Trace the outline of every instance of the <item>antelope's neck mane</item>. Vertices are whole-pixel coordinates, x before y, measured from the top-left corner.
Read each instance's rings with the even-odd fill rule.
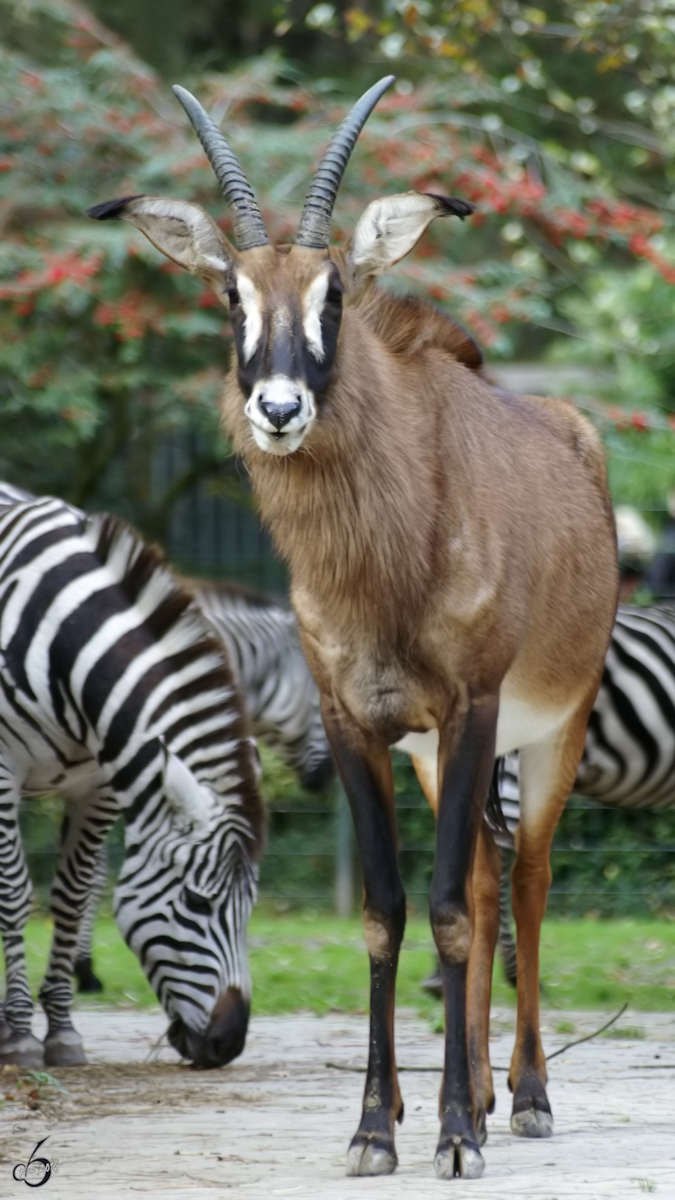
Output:
[[[356,310],[378,339],[397,355],[410,357],[426,348],[432,347],[445,352],[458,362],[480,373],[484,362],[481,349],[468,332],[459,324],[439,311],[430,303],[415,297],[398,297],[379,288],[371,288]]]

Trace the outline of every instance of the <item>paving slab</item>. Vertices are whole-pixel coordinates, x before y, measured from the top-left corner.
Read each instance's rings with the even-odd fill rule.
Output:
[[[551,1061],[549,1094],[555,1117],[555,1137],[539,1143],[511,1135],[505,1069],[496,1072],[497,1110],[489,1120],[483,1179],[441,1183],[433,1174],[443,1039],[418,1018],[406,1013],[397,1015],[397,1049],[406,1118],[396,1137],[400,1165],[394,1177],[348,1180],[344,1175],[345,1151],[358,1122],[367,1042],[367,1018],[335,1014],[321,1018],[308,1015],[252,1018],[245,1054],[226,1069],[199,1073],[180,1063],[166,1044],[156,1045],[167,1024],[161,1012],[79,1010],[76,1020],[91,1059],[88,1068],[52,1069],[64,1092],[39,1077],[21,1076],[11,1067],[0,1074],[0,1145],[0,1198],[27,1197],[26,1183],[38,1180],[16,1178],[16,1164],[26,1163],[39,1139],[48,1139],[36,1154],[52,1162],[52,1173],[39,1195],[47,1200],[120,1200],[148,1193],[166,1200],[226,1197],[259,1200],[282,1196],[331,1200],[435,1200],[445,1192],[455,1200],[629,1200],[653,1192],[658,1200],[675,1200],[675,1014],[628,1013],[621,1020],[626,1037],[601,1037],[571,1048]],[[545,1047],[549,1053],[603,1024],[600,1013],[554,1013],[545,1024]],[[493,1014],[492,1064],[506,1069],[513,1044],[513,1013],[506,1010]],[[565,1019],[575,1026],[574,1036],[552,1032]]]

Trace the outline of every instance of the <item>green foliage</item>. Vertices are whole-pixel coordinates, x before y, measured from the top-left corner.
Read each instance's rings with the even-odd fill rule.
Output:
[[[292,237],[310,171],[354,88],[354,68],[369,79],[386,64],[395,63],[400,82],[378,108],[358,144],[335,214],[335,238],[343,243],[359,211],[375,194],[408,189],[454,191],[479,205],[473,222],[437,227],[392,279],[391,286],[421,291],[463,320],[494,355],[538,354],[551,334],[562,329],[602,342],[608,317],[592,302],[599,266],[622,271],[625,311],[613,317],[628,361],[643,361],[650,341],[636,312],[646,260],[655,280],[654,308],[672,285],[671,74],[673,37],[665,5],[654,1],[646,13],[628,3],[563,6],[565,21],[554,20],[553,4],[526,10],[508,1],[356,7],[275,5],[234,8],[225,32],[217,5],[199,4],[183,14],[174,34],[185,42],[177,61],[191,62],[200,98],[227,124],[229,138],[258,190],[270,232],[283,240]],[[166,264],[139,234],[125,226],[90,224],[81,215],[90,203],[143,190],[188,197],[222,213],[211,171],[169,88],[112,33],[71,0],[0,0],[4,102],[0,122],[0,194],[5,222],[0,264],[0,473],[37,491],[53,491],[85,507],[111,507],[161,539],[173,503],[201,477],[216,476],[229,495],[244,494],[218,431],[216,397],[230,348],[225,313],[197,281]],[[159,482],[153,469],[158,442],[177,431],[195,437],[200,450],[178,479]],[[662,320],[647,405],[668,391],[669,335]],[[346,59],[348,82],[318,76],[330,47]],[[213,30],[222,54],[211,61],[230,72],[210,75],[199,58]],[[148,0],[125,28],[155,28]],[[277,56],[284,49],[303,58],[290,65]],[[258,56],[242,66],[242,52]]]
[[[675,811],[655,812],[584,806],[573,799],[565,809],[556,833],[552,855],[553,881],[548,908],[551,913],[577,916],[589,912],[619,916],[667,913],[675,917]]]

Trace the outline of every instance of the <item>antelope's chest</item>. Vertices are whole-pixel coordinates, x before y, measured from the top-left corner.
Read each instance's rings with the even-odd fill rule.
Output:
[[[322,639],[320,644],[310,637],[303,639],[310,665],[323,692],[334,697],[360,727],[392,744],[411,729],[427,729],[437,724],[439,707],[446,702],[443,686],[413,648],[400,655],[390,652],[379,652],[371,646],[360,646],[345,639]]]

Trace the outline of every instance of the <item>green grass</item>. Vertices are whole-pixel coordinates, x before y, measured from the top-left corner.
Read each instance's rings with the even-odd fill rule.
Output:
[[[664,920],[570,920],[548,919],[542,930],[542,1008],[547,1009],[616,1009],[627,1000],[631,1010],[673,1010],[675,1006],[675,923]],[[256,910],[250,924],[250,962],[254,988],[253,1009],[258,1014],[277,1014],[304,1009],[323,1014],[331,1010],[356,1012],[368,1010],[368,964],[359,919],[343,920],[311,911],[277,914],[261,906]],[[111,918],[102,918],[96,928],[95,967],[105,984],[102,1003],[145,1007],[157,1002],[133,954],[126,948]],[[433,1019],[438,1017],[440,1004],[422,993],[419,986],[433,965],[433,946],[427,921],[416,917],[409,920],[399,969],[397,1002]],[[47,959],[52,924],[44,917],[29,921],[27,944],[29,978],[36,993]],[[513,1006],[516,996],[502,980],[500,963],[496,963],[493,1003]],[[84,1003],[96,1003],[95,998],[85,997]]]

